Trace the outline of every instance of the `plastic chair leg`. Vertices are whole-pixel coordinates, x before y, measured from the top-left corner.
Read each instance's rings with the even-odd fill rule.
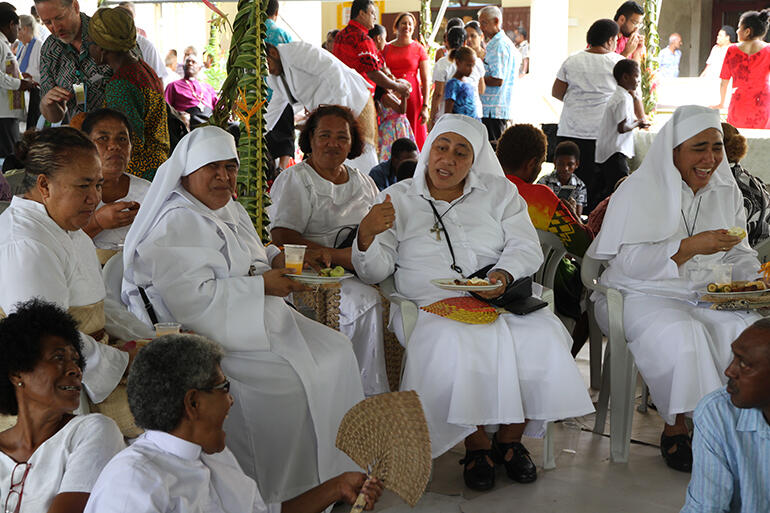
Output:
[[[629,351],[615,350],[614,348],[611,354],[611,388],[610,393],[611,397],[610,424],[610,458],[612,462],[627,463],[629,455],[631,430],[633,416],[634,396],[636,380],[636,370]]]
[[[603,434],[605,427],[610,395],[610,377],[611,373],[610,366],[610,361],[611,345],[607,344],[605,351],[604,358],[602,376],[599,396],[596,411],[595,422],[593,432],[599,434]]]
[[[543,466],[544,470],[552,469],[556,467],[555,461],[555,457],[553,445],[553,422],[546,422],[546,431],[544,439],[544,453],[543,455],[544,459]]]
[[[603,336],[594,316],[594,308],[591,303],[587,311],[589,322],[589,351],[590,373],[590,387],[596,390],[600,390],[602,382],[602,377],[601,373],[602,365],[602,348]]]
[[[637,411],[641,413],[647,413],[648,408],[649,389],[644,381],[642,381],[642,393],[641,402],[639,406],[637,407]]]

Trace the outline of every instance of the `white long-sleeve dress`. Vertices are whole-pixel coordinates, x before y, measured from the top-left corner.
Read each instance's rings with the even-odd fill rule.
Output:
[[[602,284],[622,290],[624,298],[624,326],[627,339],[636,364],[649,388],[652,399],[664,420],[672,425],[677,413],[692,413],[701,398],[726,383],[724,372],[731,359],[731,344],[744,329],[761,317],[756,313],[709,310],[710,304],[697,303],[697,290],[704,290],[707,284],[718,279],[711,267],[716,264],[733,264],[733,280],[756,279],[759,263],[746,238],[730,250],[709,255],[697,255],[680,267],[670,258],[678,251],[681,241],[689,236],[688,229],[694,233],[745,225],[745,212],[740,191],[733,185],[715,179],[696,194],[681,180],[681,216],[676,234],[659,243],[623,244],[599,280]],[[606,334],[608,325],[606,298],[596,292],[592,297],[596,304],[597,321]]]
[[[343,471],[356,469],[352,461],[334,446],[338,426],[344,414],[364,396],[350,340],[339,333],[300,315],[278,297],[265,295],[262,274],[269,270],[271,260],[279,252],[273,247],[264,248],[245,209],[234,201],[213,212],[178,185],[159,212],[153,226],[138,244],[132,270],[135,283],[144,287],[160,321],[174,321],[221,344],[226,353],[221,366],[230,380],[234,404],[226,421],[227,443],[246,474],[255,479],[266,501],[273,504],[295,496]],[[129,308],[139,317],[150,322],[140,296],[131,293]]]
[[[349,178],[345,184],[335,184],[321,177],[304,161],[279,174],[270,192],[272,203],[268,210],[271,221],[271,228],[286,228],[299,232],[302,237],[325,247],[334,248],[350,234],[368,212],[378,192],[376,185],[370,177],[354,168],[347,167]],[[356,278],[341,281],[340,316],[340,331],[351,339],[358,362],[365,394],[369,396],[389,391],[384,355],[383,340],[382,306],[379,292]]]
[[[92,240],[81,230],[67,232],[57,225],[41,203],[15,196],[7,210],[0,217],[0,271],[2,278],[0,289],[0,308],[7,314],[14,312],[17,303],[37,297],[54,303],[66,310],[75,307],[83,307],[104,301],[105,329],[109,334],[125,340],[152,336],[152,332],[116,302],[105,298],[105,287]],[[114,389],[122,377],[128,363],[128,354],[98,342],[86,333],[80,333],[86,365],[83,377],[84,388],[91,400],[96,403],[103,401]],[[81,399],[81,410],[88,412],[88,405]]]
[[[519,423],[531,418],[526,434],[541,434],[543,422],[591,413],[593,407],[585,385],[569,352],[571,337],[559,320],[549,309],[542,309],[525,316],[502,314],[490,325],[469,325],[421,310],[407,346],[407,358],[402,390],[416,390],[420,396],[428,423],[434,459],[483,425]],[[537,236],[527,212],[527,206],[512,183],[502,176],[471,172],[466,179],[464,194],[450,205],[443,201],[432,200],[449,233],[458,264],[467,276],[489,263],[508,272],[516,279],[534,274],[543,259]],[[429,203],[432,198],[424,180],[408,180],[392,186],[379,194],[380,201],[389,193],[396,212],[396,220],[392,228],[378,235],[366,252],[360,252],[354,242],[353,261],[359,276],[365,283],[378,283],[393,273],[398,292],[420,306],[464,294],[440,289],[429,283],[432,279],[460,277],[449,268],[452,262],[445,237],[440,240],[430,231],[436,220]],[[394,309],[391,315],[395,332],[404,344],[403,332]]]

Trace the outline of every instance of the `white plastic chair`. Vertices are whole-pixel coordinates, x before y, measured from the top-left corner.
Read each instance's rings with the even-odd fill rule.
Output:
[[[754,248],[758,254],[758,258],[761,263],[767,262],[770,258],[770,237],[757,244]]]
[[[569,255],[582,266],[582,258],[568,253],[561,240],[557,235],[551,232],[537,229],[537,231],[544,257],[544,263],[535,275],[534,280],[546,287],[553,290],[556,273],[562,258]],[[589,323],[589,351],[590,373],[590,387],[597,390],[601,387],[602,343],[602,334],[595,320],[591,302],[587,301],[587,311]],[[552,302],[544,298],[547,302]]]
[[[393,276],[391,275],[379,284],[381,293],[390,300],[391,305],[398,305],[401,317],[404,338],[403,343],[405,350],[402,360],[401,369],[401,381],[403,381],[403,376],[408,350],[408,344],[412,333],[416,324],[419,310],[416,304],[400,296],[396,293],[395,284]],[[544,455],[543,468],[547,470],[555,468],[555,458],[553,446],[553,423],[547,421],[546,426],[546,432],[544,438]],[[552,311],[554,311],[553,290],[544,288],[541,298],[548,303]]]
[[[609,324],[608,343],[605,351],[601,385],[594,429],[594,433],[603,433],[609,403],[613,404],[610,413],[610,461],[624,463],[628,461],[629,455],[634,399],[637,377],[637,370],[626,340],[623,323],[623,297],[619,290],[601,285],[598,280],[606,262],[585,256],[581,268],[581,278],[586,288],[603,293],[607,300]],[[646,406],[646,393],[642,403]]]
[[[102,268],[103,280],[105,284],[106,296],[120,303],[121,301],[121,293],[123,274],[123,251],[121,250],[111,257],[109,259]]]

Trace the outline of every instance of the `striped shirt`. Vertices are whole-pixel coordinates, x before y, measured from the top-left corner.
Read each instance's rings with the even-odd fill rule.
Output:
[[[722,388],[709,394],[701,400],[694,413],[694,462],[692,476],[687,492],[686,502],[680,513],[757,513],[770,511],[770,426],[760,410],[755,408],[741,409],[734,406],[726,389]]]

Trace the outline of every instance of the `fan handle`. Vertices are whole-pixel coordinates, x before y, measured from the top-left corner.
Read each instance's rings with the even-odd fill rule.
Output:
[[[362,492],[358,496],[356,500],[351,509],[350,513],[362,513],[366,506],[367,501],[366,500],[366,495]],[[369,476],[362,487],[362,490],[369,484],[372,478],[372,475]]]

